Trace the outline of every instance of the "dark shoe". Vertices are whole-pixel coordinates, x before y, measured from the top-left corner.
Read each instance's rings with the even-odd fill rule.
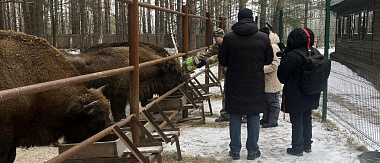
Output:
[[[278,123],[274,123],[266,122],[267,123],[263,123],[262,126],[263,128],[267,128],[276,127],[278,126]]]
[[[231,156],[233,160],[237,160],[240,159],[240,154],[238,153],[234,154],[236,153],[232,153],[232,151],[229,151],[229,155]]]
[[[247,160],[254,160],[262,155],[261,154],[260,150],[259,149],[258,152],[254,154],[252,154],[248,153],[247,158]]]
[[[268,121],[264,121],[262,118],[260,121],[260,125],[261,125],[267,122]]]
[[[215,122],[220,122],[229,121],[229,119],[221,116],[219,118],[215,119]]]
[[[305,149],[304,147],[303,151],[307,153],[311,153],[312,152],[311,148],[310,148]]]
[[[293,148],[287,148],[287,154],[293,155],[296,156],[303,156],[303,152],[301,151],[299,151]]]

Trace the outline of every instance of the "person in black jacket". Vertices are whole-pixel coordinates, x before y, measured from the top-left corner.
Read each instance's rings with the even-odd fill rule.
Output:
[[[284,55],[281,60],[277,75],[280,82],[284,84],[283,91],[282,110],[290,115],[290,119],[292,124],[292,143],[291,141],[292,148],[287,148],[287,153],[293,155],[302,156],[304,151],[308,153],[311,152],[312,137],[311,110],[313,109],[317,109],[319,105],[320,93],[313,95],[306,95],[301,89],[301,81],[300,79],[303,71],[303,57],[294,51],[296,49],[302,50],[305,54],[309,53],[308,48],[309,46],[311,51],[314,42],[314,35],[313,31],[307,28],[297,28],[290,32],[287,41],[287,46]],[[310,35],[310,41],[308,38],[307,33]]]
[[[254,160],[261,155],[258,144],[260,124],[259,123],[260,118],[258,113],[263,113],[265,110],[265,83],[263,67],[271,63],[273,59],[273,52],[268,35],[259,31],[257,26],[253,19],[253,15],[252,10],[245,8],[238,12],[238,22],[232,26],[232,32],[225,35],[218,57],[220,65],[227,67],[225,82],[225,90],[226,100],[225,104],[226,110],[230,115],[230,120],[229,124],[230,132],[230,154],[234,160],[239,159],[240,157],[241,143],[241,130],[242,116],[247,114],[247,129],[248,135],[246,145],[248,152],[247,159]]]

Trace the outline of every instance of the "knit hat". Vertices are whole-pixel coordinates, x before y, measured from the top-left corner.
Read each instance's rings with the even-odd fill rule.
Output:
[[[223,37],[224,35],[224,30],[220,28],[217,28],[213,33],[213,37]]]
[[[253,20],[253,14],[252,10],[247,8],[244,8],[240,10],[238,14],[238,20],[240,20],[245,18],[249,18]]]

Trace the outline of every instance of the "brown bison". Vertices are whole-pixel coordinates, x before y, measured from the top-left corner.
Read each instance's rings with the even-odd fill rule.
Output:
[[[111,44],[100,44],[89,48],[83,51],[78,55],[67,54],[66,59],[82,74],[86,74],[113,69],[129,66],[129,47],[128,43],[113,43]],[[168,61],[145,68],[140,69],[140,82],[139,97],[143,107],[146,103],[147,99],[151,98],[155,94],[161,95],[180,84],[182,80],[182,69],[179,63],[176,59]],[[124,73],[122,74],[98,80],[91,81],[86,83],[87,88],[95,88],[103,85],[107,85],[104,94],[110,101],[112,114],[115,122],[120,120],[126,117],[125,108],[129,98],[129,82],[130,80],[129,73]],[[154,60],[169,56],[166,50],[153,44],[147,43],[139,43],[139,59],[140,63]]]
[[[109,118],[108,118],[110,106],[108,101],[100,91],[93,89],[88,89],[82,85],[72,85],[53,90],[6,100],[0,102],[0,163],[14,162],[16,154],[16,147],[44,146],[56,141],[63,136],[67,142],[75,143],[80,142],[102,130],[109,125]],[[71,64],[66,61],[61,53],[55,48],[49,45],[46,40],[21,33],[9,31],[4,31],[0,30],[0,74],[1,78],[0,83],[0,90],[4,90],[34,84],[76,76],[80,75]]]

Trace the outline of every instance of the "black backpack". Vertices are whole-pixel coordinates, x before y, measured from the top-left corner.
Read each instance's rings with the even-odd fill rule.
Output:
[[[301,88],[303,92],[309,95],[312,95],[317,94],[326,89],[327,83],[331,68],[331,60],[329,59],[325,59],[323,55],[316,49],[311,49],[313,50],[309,51],[309,55],[307,54],[303,51],[299,49],[296,49],[295,52],[302,56],[303,60],[304,60],[302,76],[301,77],[302,84]]]

